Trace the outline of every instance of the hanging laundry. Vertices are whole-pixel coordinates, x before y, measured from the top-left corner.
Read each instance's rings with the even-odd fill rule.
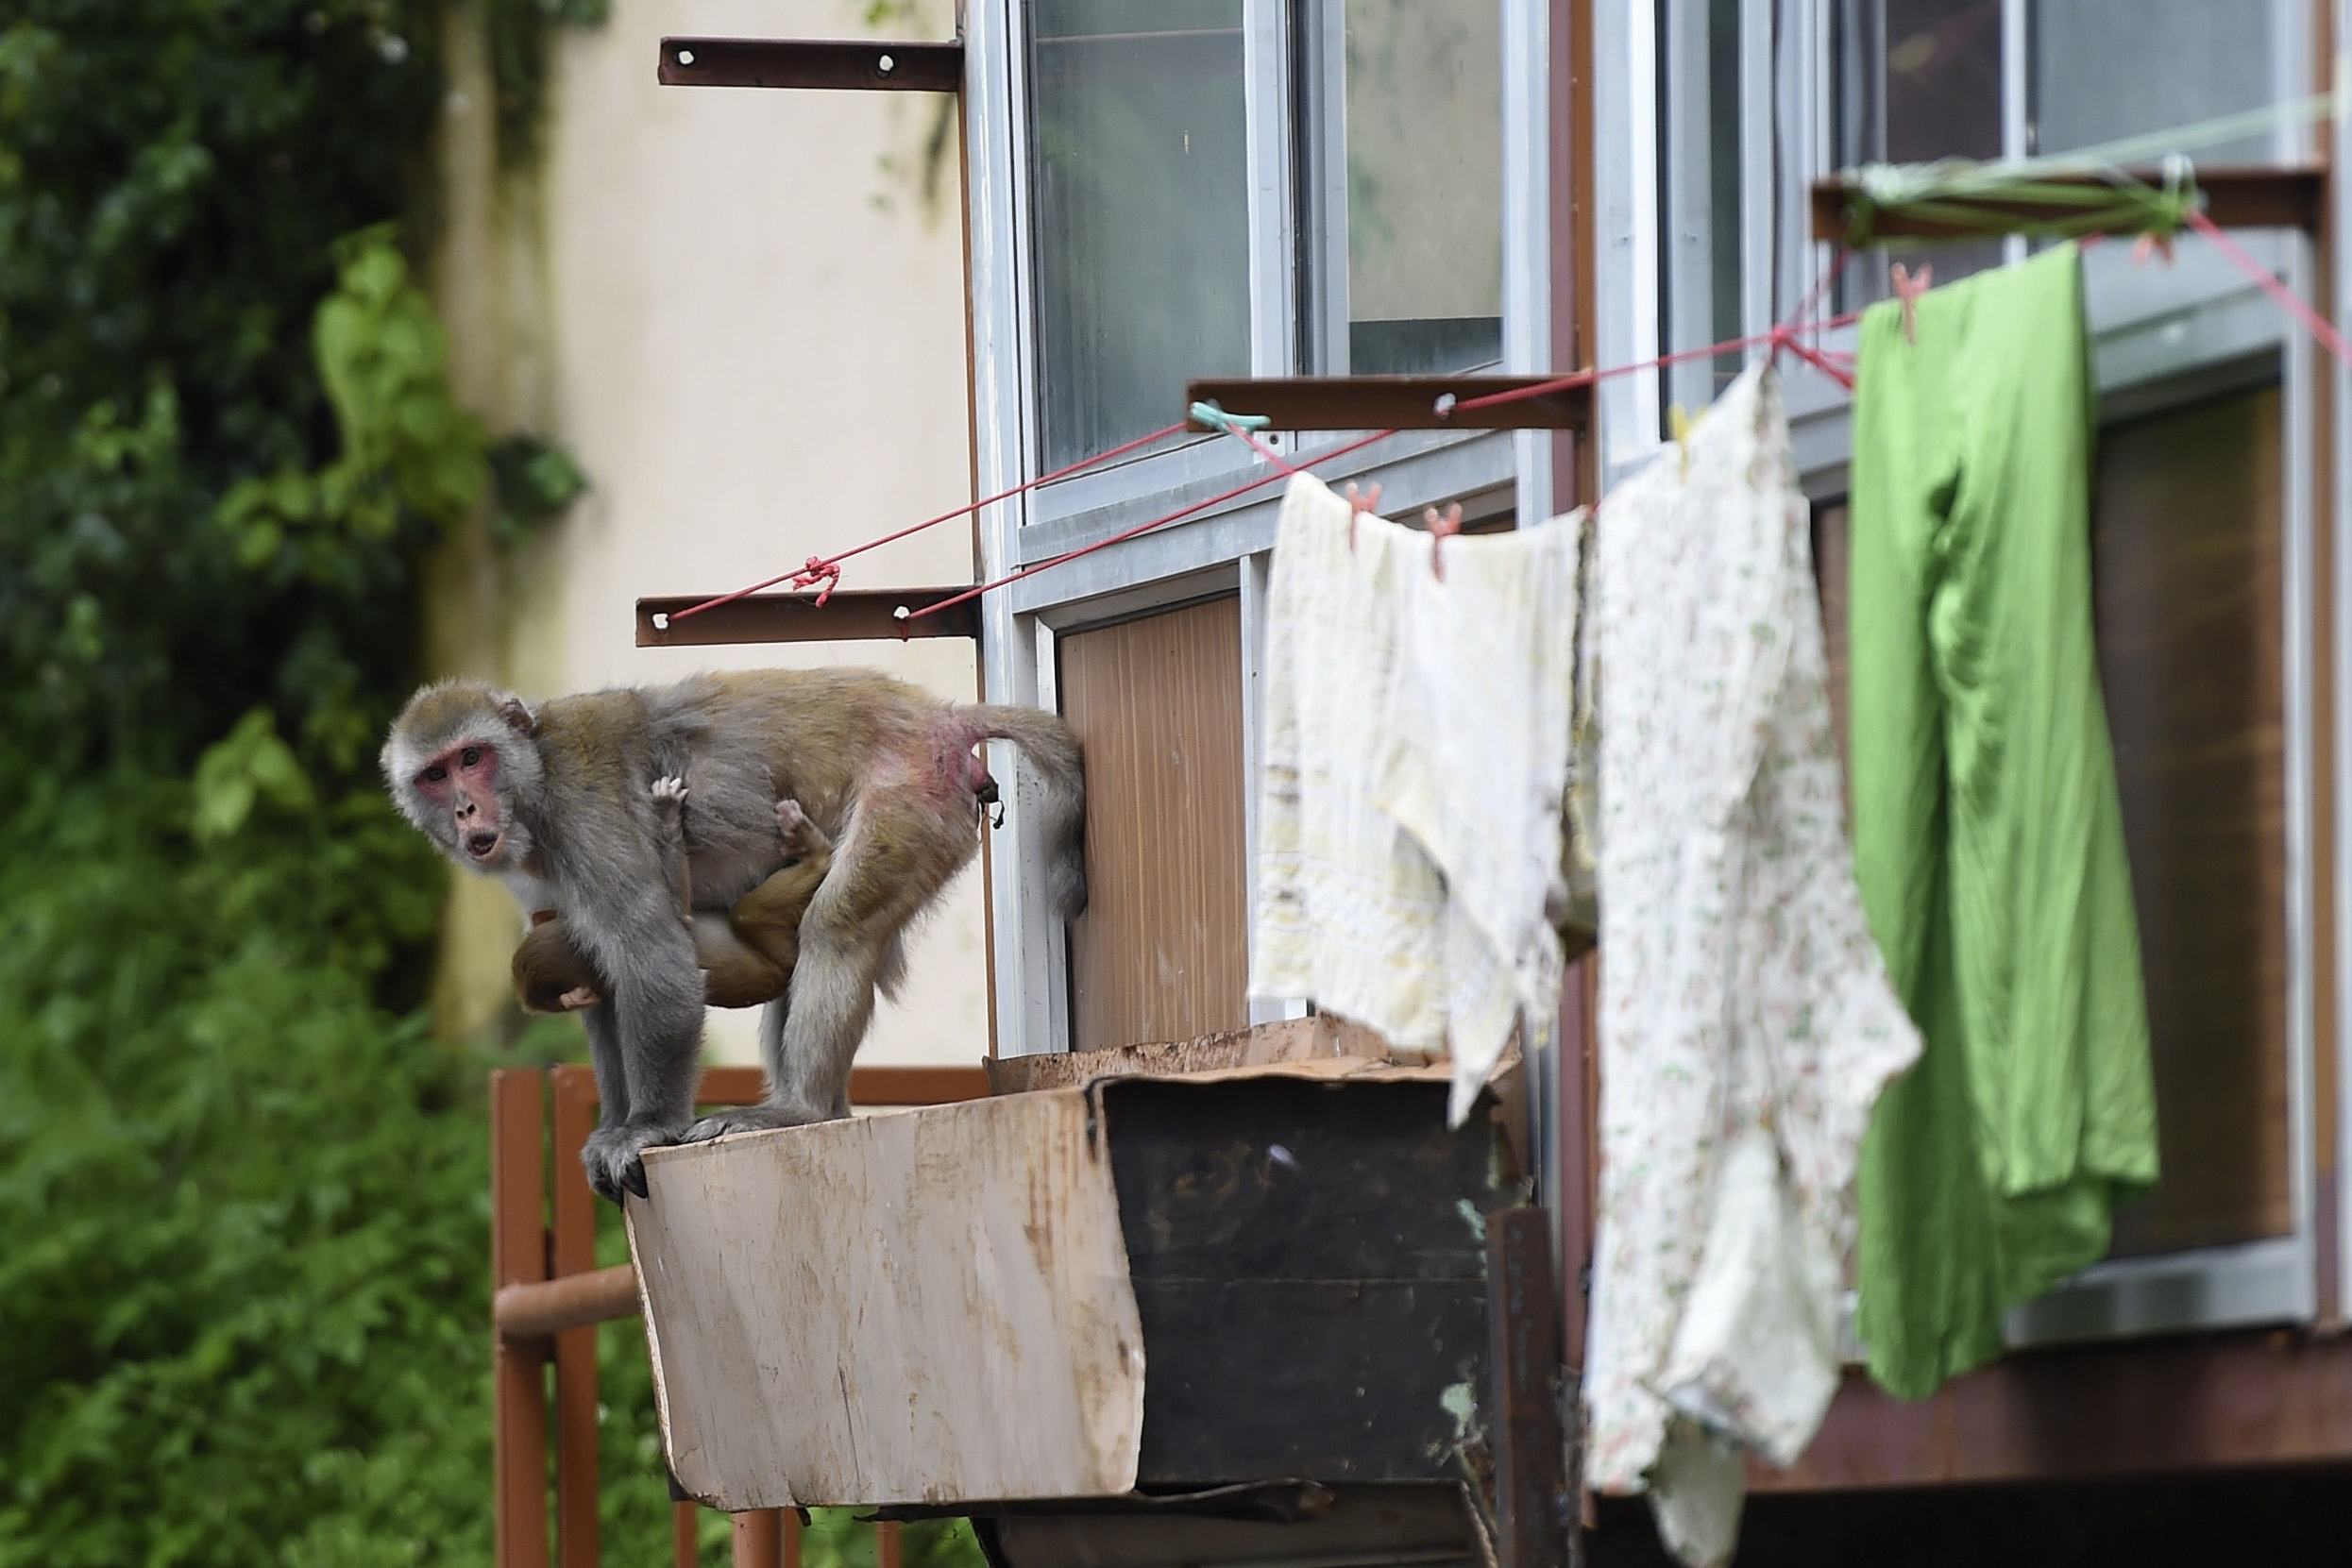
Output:
[[[1683,443],[1606,497],[1597,512],[1593,627],[1605,710],[1599,759],[1601,1173],[1587,1379],[1587,1481],[1604,1492],[1650,1491],[1663,1539],[1687,1563],[1721,1563],[1735,1543],[1744,1450],[1790,1464],[1817,1430],[1838,1379],[1837,1308],[1843,1261],[1854,1230],[1852,1178],[1880,1088],[1916,1058],[1920,1041],[1889,983],[1862,915],[1844,825],[1805,500],[1798,488],[1776,376],[1762,363],[1743,373]]]
[[[1294,477],[1282,507],[1269,588],[1257,906],[1250,990],[1261,997],[1302,998],[1372,1026],[1400,1047],[1450,1051],[1455,1067],[1449,1116],[1460,1121],[1520,1026],[1546,1039],[1556,1021],[1564,961],[1559,928],[1574,918],[1562,835],[1570,775],[1580,519],[1445,542],[1445,579],[1432,570],[1430,535],[1352,511],[1318,480]]]
[[[1563,925],[1573,922],[1571,882],[1564,877],[1563,829],[1571,782],[1579,574],[1583,517],[1581,513],[1519,531],[1438,539],[1391,525],[1405,568],[1397,575],[1399,632],[1394,727],[1384,747],[1376,800],[1440,869],[1447,894],[1444,943],[1447,1036],[1455,1069],[1449,1117],[1458,1123],[1525,1018],[1531,1037],[1548,1040],[1556,1027],[1564,972]],[[1444,575],[1432,568],[1442,548]]]
[[[2112,1205],[2143,1191],[2157,1177],[2156,1122],[2140,952],[2110,742],[2093,653],[2088,512],[2094,401],[2075,251],[2072,244],[1918,297],[1913,342],[1894,303],[1874,307],[1863,321],[1851,492],[1852,777],[1857,869],[1871,925],[1926,1046],[1921,1065],[1882,1102],[1864,1155],[1857,1324],[1875,1378],[1891,1391],[1914,1399],[2002,1351],[2002,1314],[2107,1253]]]

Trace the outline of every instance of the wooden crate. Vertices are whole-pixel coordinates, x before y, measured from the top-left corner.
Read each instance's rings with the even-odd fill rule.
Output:
[[[1491,1425],[1487,1219],[1526,1200],[1492,1118],[1446,1130],[1444,1069],[1328,1058],[1180,1077],[1132,1076],[649,1153],[650,1197],[628,1207],[669,1463],[686,1492],[728,1510],[799,1505],[955,1506],[1190,1491],[1278,1477],[1336,1484],[1465,1481],[1481,1475]]]

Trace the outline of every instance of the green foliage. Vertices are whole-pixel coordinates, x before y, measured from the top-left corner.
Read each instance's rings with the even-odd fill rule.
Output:
[[[0,1564],[394,1563],[486,1560],[486,1132],[471,1096],[481,1064],[457,1062],[381,998],[407,991],[439,903],[430,853],[376,795],[349,791],[328,803],[264,721],[251,720],[207,758],[195,785],[116,768],[71,783],[35,774],[0,823],[0,1138],[12,1152],[0,1175]]]
[[[609,0],[478,0],[491,50],[501,159],[510,163],[526,162],[535,156],[548,87],[550,26],[558,24],[584,26],[600,25],[609,15]]]
[[[491,1543],[486,1119],[479,1089],[491,1058],[429,1039],[420,1005],[447,871],[391,809],[372,773],[374,747],[412,672],[412,555],[496,486],[502,531],[527,531],[585,488],[570,459],[523,438],[495,444],[449,395],[444,332],[410,278],[393,229],[443,91],[431,54],[440,10],[424,0],[12,0],[0,9],[0,1567],[487,1564]],[[663,1561],[669,1522],[641,1336],[621,1324],[601,1334],[608,1560]],[[502,113],[524,29],[601,15],[603,0],[481,0],[499,28]],[[531,1032],[518,1053],[577,1052],[576,1026]],[[725,1521],[709,1517],[704,1560],[725,1560]]]
[[[401,211],[405,176],[430,129],[442,88],[431,56],[436,9],[420,0],[14,0],[0,22],[0,723],[42,736],[52,758],[133,757],[155,767],[180,766],[260,699],[321,733],[351,726],[323,711],[395,686],[412,616],[403,551],[429,530],[429,520],[335,555],[331,572],[254,573],[240,559],[237,536],[210,523],[218,500],[244,478],[326,465],[339,435],[309,340],[313,312],[334,278],[333,241]]]
[[[339,283],[317,309],[313,333],[316,361],[337,421],[342,449],[333,461],[313,473],[295,464],[232,485],[216,514],[245,569],[282,582],[296,580],[331,588],[355,550],[399,542],[411,518],[443,526],[456,522],[482,497],[490,473],[482,424],[456,405],[447,379],[445,334],[425,295],[411,285],[390,227],[380,225],[338,241]]]
[[[588,480],[573,459],[561,449],[529,436],[515,436],[495,445],[488,453],[488,464],[496,483],[499,504],[493,522],[494,535],[501,544],[517,544],[529,538],[537,526],[554,517],[589,488]]]

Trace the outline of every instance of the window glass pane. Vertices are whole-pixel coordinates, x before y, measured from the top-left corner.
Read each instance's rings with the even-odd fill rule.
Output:
[[[1046,466],[1057,466],[1172,422],[1180,412],[1186,379],[1248,373],[1249,293],[1241,0],[1040,0],[1031,9],[1030,67],[1041,421]]]
[[[2274,8],[2248,0],[2038,0],[2033,22],[2039,152],[2055,154],[2262,107],[2274,96]],[[2268,139],[2259,136],[2189,152],[2201,163],[2269,161]]]
[[[1842,160],[1850,166],[1877,162],[1913,163],[1951,157],[1989,160],[2003,156],[2003,0],[1848,0],[1839,12],[1845,91],[1839,115]],[[1914,250],[1887,247],[1878,254],[1884,261],[1932,262],[1937,280],[1946,282],[2000,262],[2004,252],[1999,239],[1941,244]],[[1885,269],[1874,264],[1853,278],[1844,293],[1849,306],[1881,293]]]
[[[1920,162],[1943,157],[1997,158],[2002,154],[2002,0],[1887,0],[1884,7],[1885,51],[1880,62],[1884,105],[1879,157],[1893,162]]]
[[[1442,371],[1492,362],[1500,356],[1501,274],[1500,14],[1496,0],[1346,0],[1344,7],[1348,369],[1355,374]]]

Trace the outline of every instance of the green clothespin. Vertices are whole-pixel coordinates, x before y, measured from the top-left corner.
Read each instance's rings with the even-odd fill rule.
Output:
[[[1244,430],[1263,430],[1271,425],[1270,416],[1260,414],[1237,414],[1228,413],[1213,400],[1192,402],[1187,416],[1193,422],[1233,433]]]

